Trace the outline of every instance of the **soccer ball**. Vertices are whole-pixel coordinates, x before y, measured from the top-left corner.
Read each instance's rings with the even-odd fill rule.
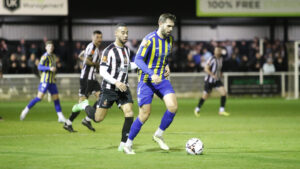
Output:
[[[186,150],[188,154],[194,155],[198,155],[202,154],[204,146],[201,140],[197,138],[192,138],[188,140],[186,144]]]

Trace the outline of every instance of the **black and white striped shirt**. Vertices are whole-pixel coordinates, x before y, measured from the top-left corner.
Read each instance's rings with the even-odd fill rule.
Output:
[[[210,69],[210,71],[218,78],[216,79],[211,76],[212,75],[206,74],[205,78],[205,82],[211,83],[215,83],[217,81],[221,79],[221,75],[222,63],[223,59],[221,58],[223,57],[217,58],[214,56],[211,57],[207,60],[206,65],[209,65]]]
[[[83,67],[81,71],[81,75],[80,77],[81,79],[96,80],[95,74],[96,72],[96,68],[93,66],[87,65],[86,62],[87,58],[91,59],[92,62],[99,62],[100,60],[99,49],[91,42],[86,48],[84,55],[84,58]]]
[[[121,47],[116,46],[113,42],[112,44],[111,44],[103,50],[100,66],[107,66],[107,73],[114,79],[127,85],[128,87],[128,72],[130,65],[130,51],[128,47],[127,46]],[[102,88],[105,89],[116,89],[115,85],[103,79],[102,84]]]

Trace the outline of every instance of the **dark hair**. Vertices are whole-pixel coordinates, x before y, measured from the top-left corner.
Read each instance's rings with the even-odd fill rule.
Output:
[[[164,13],[160,15],[158,22],[161,23],[159,22],[163,23],[168,19],[173,20],[171,21],[176,22],[176,16],[172,14],[168,13]]]
[[[119,23],[115,26],[118,27],[126,27],[128,26],[124,23]]]
[[[93,33],[93,35],[97,34],[101,34],[103,33],[99,30],[95,30]]]
[[[50,44],[53,45],[55,44],[51,41],[46,41],[45,45],[46,43],[46,46]]]

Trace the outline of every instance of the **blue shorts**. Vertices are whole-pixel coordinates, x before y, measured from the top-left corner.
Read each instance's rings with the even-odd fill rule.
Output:
[[[54,83],[40,83],[38,89],[39,92],[46,93],[47,91],[48,90],[51,95],[58,94],[58,90],[56,84]]]
[[[146,83],[142,82],[142,81],[138,83],[137,93],[138,99],[138,103],[139,107],[143,106],[145,104],[150,104],[152,101],[154,93],[159,97],[162,99],[164,96],[170,93],[175,93],[175,92],[169,80],[163,79],[161,83],[157,84],[151,83]]]

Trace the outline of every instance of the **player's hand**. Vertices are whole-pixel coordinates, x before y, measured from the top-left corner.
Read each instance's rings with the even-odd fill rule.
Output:
[[[165,70],[164,76],[167,77],[170,75],[170,69],[168,65],[167,67],[166,65]]]
[[[151,79],[155,82],[153,83],[157,84],[161,83],[162,80],[160,78],[157,74],[153,74],[151,77]]]
[[[52,72],[56,72],[56,67],[50,67],[50,71]]]
[[[127,88],[126,84],[122,83],[117,81],[115,85],[121,92],[125,92],[127,89]]]
[[[218,79],[216,75],[212,75],[213,78],[217,80]]]

